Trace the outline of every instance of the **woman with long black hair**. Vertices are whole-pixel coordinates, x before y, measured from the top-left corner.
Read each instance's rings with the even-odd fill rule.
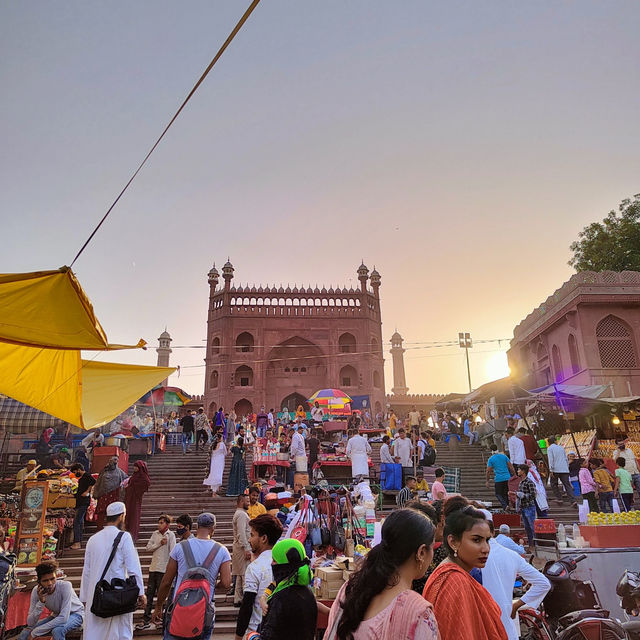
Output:
[[[448,553],[448,558],[435,569],[427,581],[423,595],[426,600],[432,602],[442,640],[457,640],[461,638],[468,640],[508,640],[501,618],[501,611],[487,590],[471,577],[471,570],[483,568],[489,555],[491,532],[485,516],[482,512],[469,505],[447,512],[451,506],[448,502],[445,506],[446,515],[443,541]]]
[[[432,559],[435,528],[427,516],[413,509],[401,509],[391,513],[385,520],[382,527],[382,541],[367,554],[361,567],[341,589],[330,611],[327,631],[323,640],[382,640],[393,638],[400,640],[435,640],[439,638],[437,624],[430,604],[412,590],[412,580],[423,576]]]

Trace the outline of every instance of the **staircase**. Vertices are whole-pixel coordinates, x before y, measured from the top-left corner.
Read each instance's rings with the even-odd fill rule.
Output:
[[[202,511],[209,511],[217,516],[217,525],[214,536],[217,541],[227,546],[230,552],[233,538],[231,521],[235,508],[236,498],[212,497],[202,482],[208,474],[208,455],[202,451],[183,454],[180,446],[168,447],[165,452],[149,458],[147,462],[152,483],[142,502],[140,535],[136,546],[140,559],[145,586],[152,554],[144,549],[156,526],[160,514],[167,513],[174,518],[187,512],[195,520]],[[215,596],[216,618],[214,637],[233,638],[238,610],[233,607],[233,598],[218,592]],[[66,549],[59,563],[76,590],[79,591],[86,541],[95,531],[95,525],[86,523],[82,550]],[[136,631],[134,635],[159,637],[159,630]],[[226,485],[228,479],[231,457],[228,457],[222,482]],[[134,613],[134,625],[142,621],[142,609]],[[133,472],[133,460],[129,472]],[[247,470],[251,463],[247,459]]]

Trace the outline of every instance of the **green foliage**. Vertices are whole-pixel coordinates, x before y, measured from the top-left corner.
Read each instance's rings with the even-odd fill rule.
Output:
[[[620,271],[640,271],[640,194],[636,194],[632,200],[628,199],[623,200],[619,206],[619,212],[612,210],[602,222],[594,222],[583,229],[579,234],[578,240],[569,245],[574,257],[568,263],[578,271],[601,271],[605,270]]]

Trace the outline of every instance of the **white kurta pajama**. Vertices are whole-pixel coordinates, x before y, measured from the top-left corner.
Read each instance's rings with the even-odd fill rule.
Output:
[[[107,525],[103,530],[93,535],[87,543],[80,589],[80,600],[85,603],[84,640],[133,640],[133,613],[106,618],[97,617],[90,611],[96,585],[100,579],[111,552],[114,540],[120,530],[112,525]],[[140,591],[140,595],[144,594],[144,586],[139,558],[130,534],[125,531],[104,579],[109,582],[116,577],[124,579],[130,575],[134,575]]]
[[[352,475],[354,478],[360,475],[368,477],[369,473],[368,456],[371,452],[371,447],[366,439],[360,435],[355,435],[348,440],[346,451],[346,455],[351,459],[352,467]]]

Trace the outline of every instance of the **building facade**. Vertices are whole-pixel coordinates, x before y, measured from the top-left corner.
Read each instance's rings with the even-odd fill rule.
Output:
[[[368,396],[373,412],[384,410],[385,392],[379,288],[382,281],[376,269],[370,274],[364,263],[357,270],[360,288],[320,288],[233,286],[234,266],[228,261],[222,269],[222,283],[220,287],[220,274],[214,266],[208,275],[210,290],[209,299],[204,404],[210,416],[220,405],[227,411],[234,409],[239,416],[258,411],[262,405],[278,410],[285,406],[292,411],[318,390],[325,388],[338,388],[353,396]]]
[[[612,396],[621,397],[640,394],[640,362],[638,348],[640,341],[640,272],[579,272],[516,326],[508,355],[512,375],[525,389],[532,389],[556,382],[577,385],[605,384],[610,386]]]

